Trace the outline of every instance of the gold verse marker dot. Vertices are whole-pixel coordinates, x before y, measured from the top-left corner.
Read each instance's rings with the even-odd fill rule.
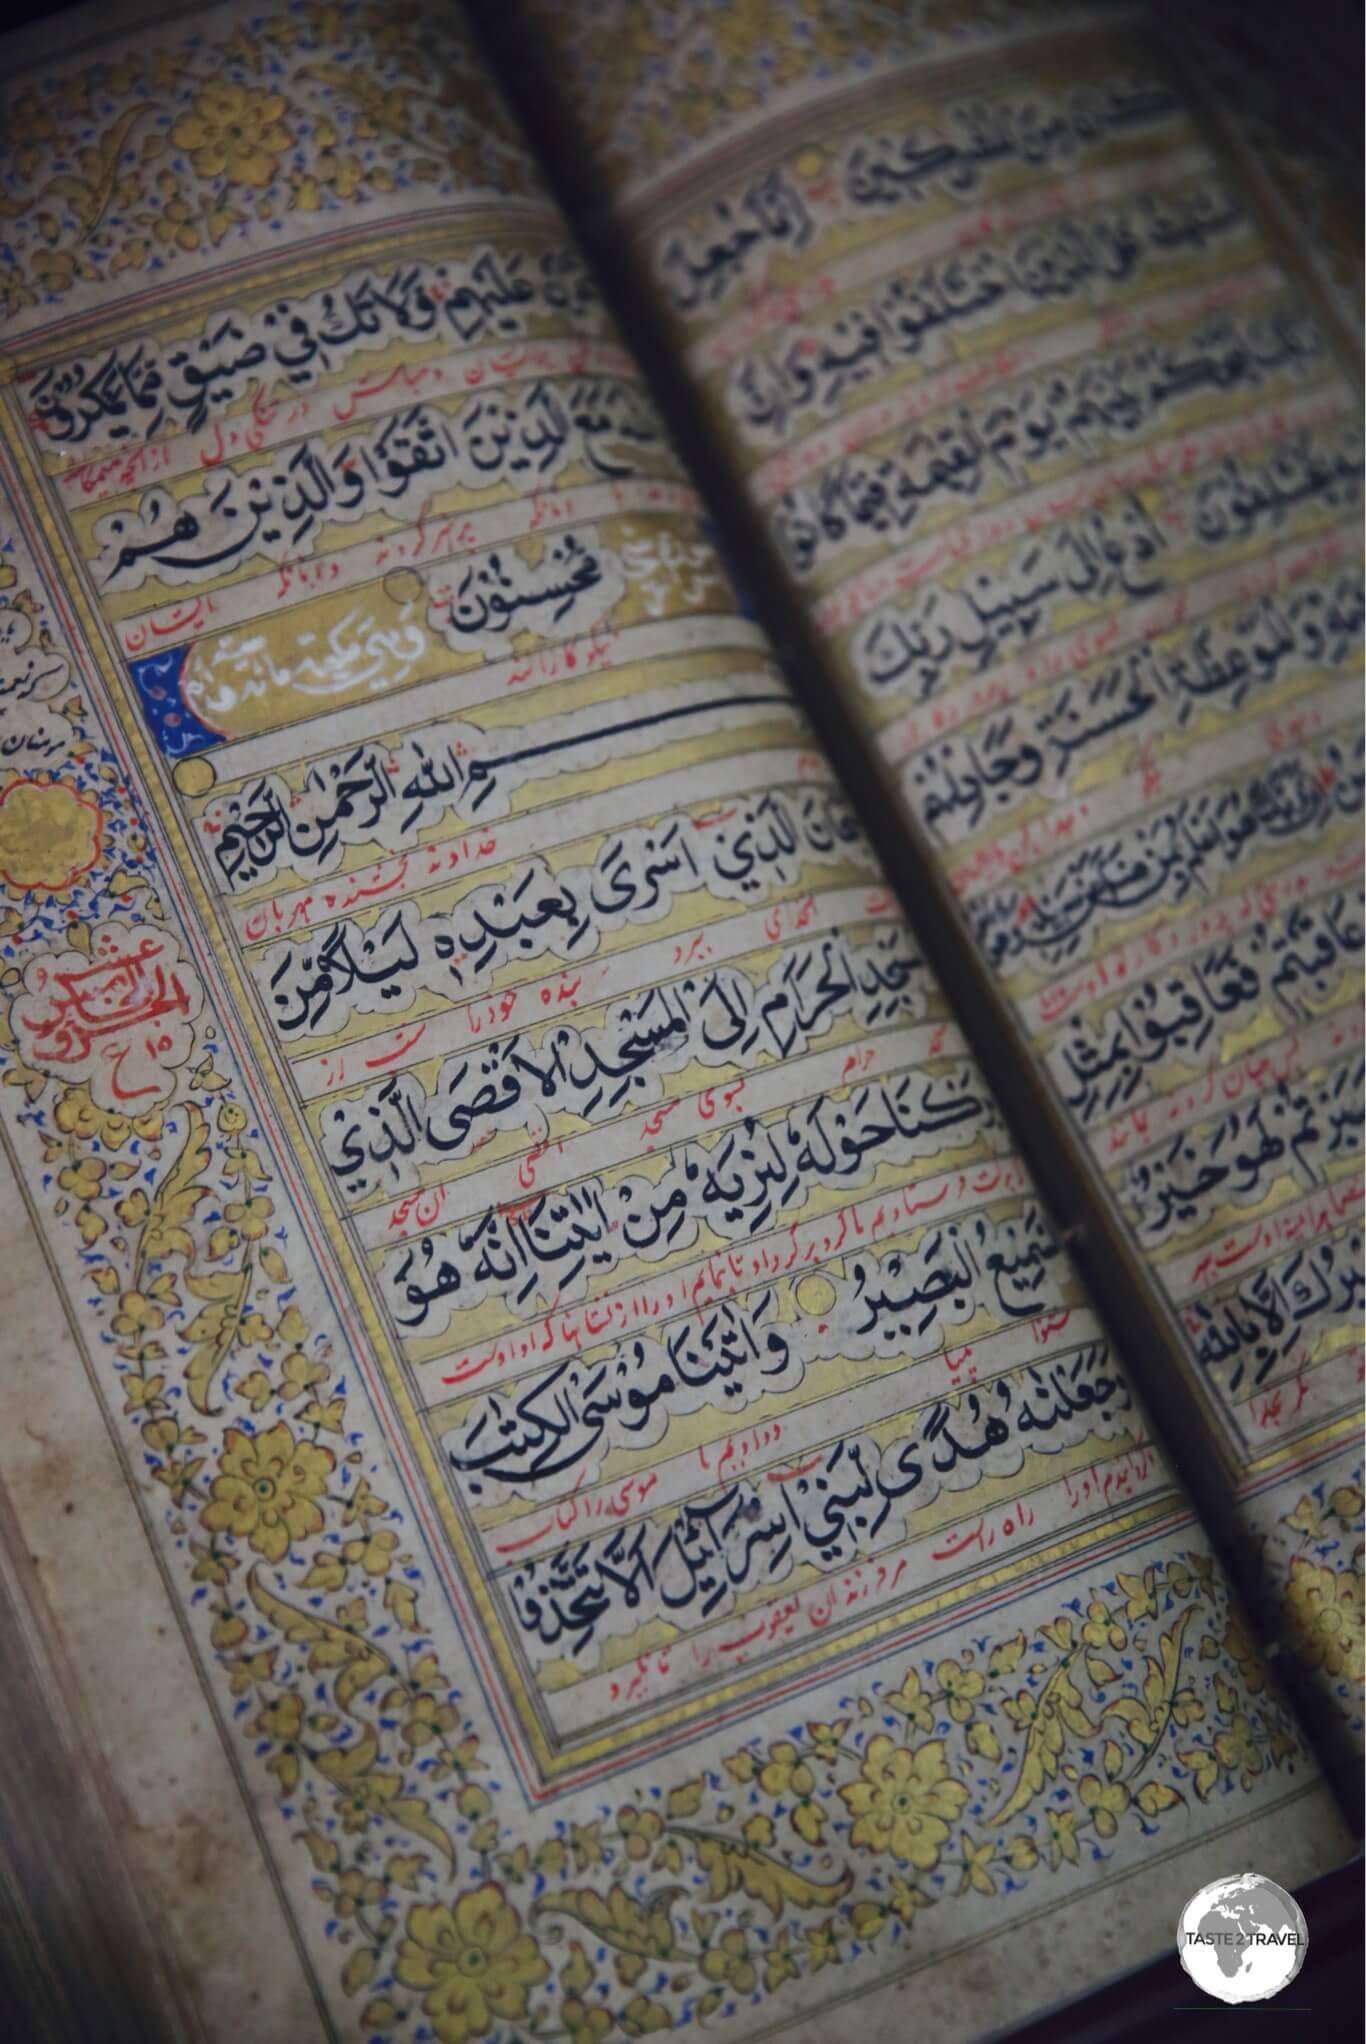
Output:
[[[216,771],[211,760],[200,755],[184,758],[174,766],[172,778],[179,793],[188,798],[201,796],[209,792],[216,783]]]
[[[799,1280],[795,1288],[796,1303],[803,1314],[810,1317],[819,1317],[828,1314],[835,1302],[836,1294],[835,1287],[829,1278],[822,1274],[811,1273],[804,1276]]]

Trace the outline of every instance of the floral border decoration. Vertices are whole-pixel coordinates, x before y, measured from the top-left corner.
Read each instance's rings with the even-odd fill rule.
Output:
[[[306,1311],[296,1230],[211,1019],[202,1015],[159,1103],[130,1114],[21,1055],[13,1018],[35,966],[59,951],[90,954],[112,923],[172,942],[137,807],[75,684],[59,706],[75,740],[59,771],[24,783],[70,829],[0,915],[0,1068],[27,1138],[45,1160],[38,1195],[77,1243],[98,1380],[122,1405],[126,1437],[184,1578],[192,1623],[225,1684],[231,1716],[311,1867],[326,1932],[364,2037],[462,2044],[474,2038],[630,2039],[739,2009],[832,1966],[912,1945],[919,1915],[958,1894],[1008,1894],[1064,1868],[1105,1862],[1122,1827],[1152,1834],[1187,1803],[1241,1794],[1267,1772],[1293,1773],[1303,1755],[1211,1560],[1198,1554],[1094,1583],[1033,1630],[982,1638],[847,1695],[832,1722],[796,1722],[670,1789],[642,1784],[583,1824],[554,1820],[535,1844],[516,1838],[499,1813],[498,1764],[422,1618],[428,1590],[402,1509],[379,1491],[386,1465],[367,1455],[344,1359]],[[0,570],[0,638],[38,648],[50,676],[60,659],[42,609],[9,565]],[[1304,1577],[1305,1608],[1328,1609],[1317,1574]]]
[[[532,0],[528,11],[550,53],[554,74],[593,157],[615,188],[642,180],[758,109],[773,95],[809,81],[828,84],[937,54],[968,41],[1029,24],[1032,0],[980,0],[974,14],[965,18],[962,0],[808,0],[700,0],[682,16],[671,0]]]
[[[1279,1520],[1297,1542],[1288,1557],[1278,1553],[1275,1566],[1285,1579],[1280,1615],[1287,1641],[1299,1664],[1329,1690],[1341,1715],[1360,1741],[1363,1726],[1362,1705],[1366,1673],[1366,1625],[1363,1618],[1366,1515],[1362,1466],[1359,1459],[1344,1483],[1327,1478],[1300,1495],[1293,1510]]]
[[[263,222],[275,233],[305,233],[311,218],[333,228],[339,211],[362,219],[406,193],[423,206],[451,196],[521,194],[537,189],[531,159],[455,12],[443,23],[415,0],[295,0],[295,4],[258,15],[243,7],[225,22],[219,9],[175,37],[133,36],[87,62],[17,79],[0,113],[6,155],[0,180],[0,306],[10,320],[35,306],[56,303],[77,288],[172,271],[193,274],[206,250],[248,251]]]

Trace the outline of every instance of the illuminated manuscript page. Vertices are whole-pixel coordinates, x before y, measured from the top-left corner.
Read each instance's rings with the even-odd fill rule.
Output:
[[[1232,1504],[1277,1608],[1274,1621],[1350,1750],[1362,1747],[1362,1029],[1361,430],[1355,392],[1335,358],[1342,292],[1317,323],[1310,287],[1332,251],[1320,245],[1302,283],[1288,276],[1172,83],[1136,39],[1058,8],[891,8],[811,2],[746,11],[702,7],[686,44],[672,45],[662,7],[531,8],[672,338],[879,764],[957,899],[963,933],[998,983],[1121,1254],[1153,1297],[1196,1393],[1218,1493]]]
[[[1342,1853],[1333,1810],[882,877],[718,559],[644,389],[468,47],[403,8],[213,10],[114,38],[77,24],[61,59],[10,63],[3,398],[4,1112],[8,1200],[5,1484],[124,1823],[128,1877],[187,2003],[182,2032],[225,2037],[635,2037],[704,2017],[727,2034],[899,2035],[902,1978],[935,2035],[974,2036],[1162,1951],[1194,1886],[1245,1862],[1298,1882]],[[95,1599],[81,1561],[106,1522],[109,1558]],[[126,1673],[140,1636],[155,1636],[140,1687]],[[212,1850],[176,1849],[197,1811]]]

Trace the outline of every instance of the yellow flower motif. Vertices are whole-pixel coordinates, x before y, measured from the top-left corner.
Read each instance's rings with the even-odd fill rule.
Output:
[[[1076,1812],[1069,1810],[1047,1809],[1043,1815],[1048,1832],[1048,1848],[1051,1868],[1056,1871],[1064,1859],[1074,1863],[1079,1863],[1079,1845],[1075,1836]]]
[[[50,108],[39,94],[21,93],[8,106],[6,118],[7,137],[11,146],[31,146],[53,141],[57,138],[57,128]]]
[[[95,866],[103,846],[104,816],[98,804],[64,782],[16,779],[0,792],[0,879],[17,892],[38,891],[59,894]]]
[[[368,1537],[347,1542],[343,1550],[346,1562],[362,1567],[366,1573],[377,1576],[387,1573],[392,1563],[393,1551],[397,1545],[397,1535],[387,1529],[380,1529],[370,1533]]]
[[[224,1220],[210,1231],[208,1246],[210,1258],[217,1260],[231,1254],[245,1242],[254,1242],[262,1239],[268,1231],[274,1211],[272,1199],[259,1193],[246,1202],[239,1200],[227,1203],[224,1208]]]
[[[301,1699],[293,1693],[287,1693],[265,1706],[255,1722],[255,1729],[263,1736],[287,1742],[297,1740],[302,1724],[303,1708]]]
[[[493,1807],[492,1798],[487,1790],[477,1783],[465,1782],[456,1795],[456,1809],[467,1822],[474,1823],[487,1816]],[[551,1866],[550,1853],[546,1854],[547,1871],[562,1871],[569,1863],[568,1849],[560,1839],[552,1842],[558,1849],[555,1865]]]
[[[116,1202],[115,1212],[121,1224],[131,1230],[139,1229],[151,1213],[151,1202],[140,1186]]]
[[[1335,1488],[1330,1494],[1328,1502],[1331,1513],[1345,1526],[1354,1527],[1363,1515],[1364,1498],[1361,1484],[1353,1482]]]
[[[140,270],[144,268],[152,252],[151,244],[144,237],[131,237],[116,246],[110,264],[110,274],[116,276],[129,269]]]
[[[13,317],[36,302],[34,294],[20,281],[15,269],[11,267],[0,273],[0,308],[7,317]]]
[[[1225,1631],[1223,1643],[1226,1652],[1239,1668],[1246,1690],[1255,1696],[1266,1687],[1268,1672],[1264,1661],[1251,1635],[1239,1619],[1231,1616]]]
[[[1173,1697],[1171,1714],[1174,1723],[1179,1727],[1186,1727],[1204,1719],[1205,1706],[1192,1687],[1184,1686],[1176,1690]]]
[[[817,1758],[833,1766],[837,1761],[842,1740],[850,1722],[849,1718],[841,1718],[832,1723],[812,1722],[807,1724],[806,1729]]]
[[[87,1201],[99,1195],[107,1167],[103,1161],[82,1156],[74,1164],[63,1167],[58,1176],[58,1183],[61,1188],[80,1200]]]
[[[323,1492],[336,1460],[328,1449],[295,1440],[289,1426],[282,1421],[262,1434],[250,1435],[236,1428],[227,1429],[220,1473],[211,1485],[211,1499],[202,1512],[202,1522],[209,1532],[229,1532],[247,1538],[252,1549],[269,1560],[280,1561],[287,1553],[291,1540],[301,1540],[323,1529],[323,1513],[314,1501]]]
[[[1214,1741],[1215,1752],[1222,1765],[1231,1771],[1241,1770],[1245,1788],[1251,1779],[1263,1771],[1263,1759],[1254,1737],[1248,1716],[1235,1712],[1230,1730],[1218,1734]]]
[[[429,1692],[421,1692],[413,1701],[411,1717],[404,1727],[404,1736],[410,1746],[417,1747],[456,1729],[459,1723],[458,1713],[450,1703],[441,1701]]]
[[[1093,1820],[1097,1835],[1105,1839],[1114,1836],[1118,1827],[1118,1818],[1128,1805],[1128,1792],[1122,1784],[1116,1781],[1106,1783],[1093,1773],[1087,1773],[1078,1781],[1078,1797]]]
[[[966,1742],[969,1751],[991,1761],[999,1761],[1001,1757],[1001,1747],[995,1728],[985,1720],[977,1720],[967,1725]]]
[[[919,1676],[914,1669],[907,1669],[900,1692],[888,1698],[891,1705],[900,1710],[915,1724],[923,1730],[931,1730],[933,1723],[933,1711],[928,1699],[923,1693]]]
[[[1155,1571],[1152,1566],[1146,1567],[1141,1578],[1121,1572],[1117,1572],[1117,1580],[1126,1597],[1126,1615],[1131,1619],[1157,1615]]]
[[[837,1942],[837,1929],[833,1918],[824,1924],[809,1926],[804,1933],[811,1972],[820,1971],[826,1964],[839,1963],[840,1957]]]
[[[1289,1628],[1300,1659],[1310,1668],[1322,1667],[1331,1675],[1346,1675],[1360,1684],[1363,1679],[1363,1601],[1361,1580],[1352,1569],[1337,1570],[1315,1564],[1298,1555],[1291,1561],[1287,1597]]]
[[[1025,1834],[1018,1834],[1010,1840],[1006,1850],[1007,1858],[1014,1871],[1027,1872],[1038,1863],[1038,1850],[1032,1838]]]
[[[366,1479],[362,1478],[353,1487],[347,1507],[343,1514],[344,1523],[351,1524],[372,1517],[382,1517],[388,1513],[390,1506],[372,1491]],[[288,1373],[288,1358],[286,1358],[286,1373]]]
[[[879,1935],[887,1920],[887,1913],[879,1904],[869,1900],[856,1903],[850,1913],[850,1923],[856,1938],[865,1942],[871,1941]]]
[[[965,1671],[957,1659],[944,1659],[935,1668],[935,1680],[947,1698],[950,1715],[957,1723],[966,1723],[971,1716],[974,1700],[982,1694],[985,1687],[985,1679],[979,1670]]]
[[[1302,1494],[1294,1510],[1283,1517],[1282,1522],[1292,1530],[1310,1538],[1317,1536],[1322,1526],[1322,1514],[1318,1500],[1311,1494]]]
[[[375,1815],[385,1810],[402,1785],[402,1778],[397,1774],[372,1771],[358,1777],[338,1793],[334,1809],[345,1832],[360,1832],[368,1829]]]
[[[192,252],[199,247],[200,235],[188,202],[181,196],[173,195],[168,198],[164,197],[153,231],[158,241],[175,246],[186,252]]]
[[[771,1745],[769,1762],[761,1769],[758,1778],[760,1787],[771,1797],[787,1796],[792,1802],[791,1820],[798,1833],[811,1844],[819,1839],[824,1819],[822,1809],[814,1800],[815,1778],[809,1765],[801,1758],[795,1745],[786,1740]]]
[[[927,1870],[936,1864],[940,1850],[968,1798],[968,1787],[949,1778],[943,1740],[931,1740],[914,1750],[897,1746],[884,1734],[870,1740],[863,1762],[861,1778],[838,1791],[855,1820],[851,1832],[852,1843],[866,1845]]]
[[[752,1993],[757,1981],[757,1971],[749,1952],[746,1933],[737,1928],[725,1931],[715,1945],[705,1952],[701,1964],[702,1975],[712,1982],[729,1985],[742,1994]]]
[[[423,2008],[441,2044],[465,2044],[466,2039],[485,2035],[497,2016],[514,2023],[525,2015],[528,1990],[547,1979],[548,1967],[498,1884],[489,1882],[460,1896],[454,1905],[414,1905],[410,1909],[395,1968],[397,1978],[407,1987],[424,1991]]]
[[[254,1241],[261,1239],[267,1231],[273,1212],[273,1202],[264,1195],[256,1195],[246,1202],[234,1201],[227,1204],[224,1209],[225,1219],[235,1227],[245,1240]]]
[[[911,1927],[918,1910],[932,1906],[933,1899],[898,1875],[892,1875],[889,1880],[887,1906],[907,1928]]]
[[[236,1395],[246,1400],[256,1412],[261,1411],[274,1395],[271,1381],[263,1370],[257,1369],[236,1380],[232,1387]]]
[[[959,1890],[960,1895],[971,1888],[982,1894],[991,1895],[996,1893],[996,1883],[989,1869],[995,1854],[994,1842],[989,1838],[975,1845],[970,1834],[965,1831],[961,1835],[961,1848],[963,1859],[963,1872]]]
[[[603,1863],[604,1853],[599,1823],[595,1821],[582,1826],[571,1823],[569,1829],[569,1844],[576,1871],[581,1872]]]
[[[561,2018],[573,2044],[597,2044],[614,2026],[614,2017],[608,2008],[597,2005],[589,2007],[578,1996],[569,1995],[561,2003]]]
[[[815,1787],[814,1777],[805,1762],[800,1759],[797,1747],[790,1742],[782,1741],[770,1746],[770,1761],[760,1770],[759,1783],[767,1794],[777,1796],[789,1793],[801,1797],[809,1795]]]
[[[1019,1730],[1027,1734],[1034,1724],[1039,1714],[1039,1700],[1036,1694],[1027,1689],[1020,1689],[1014,1697],[1002,1697],[1002,1708]]]
[[[772,1995],[784,1982],[797,1976],[799,1969],[791,1944],[791,1931],[785,1928],[769,1943],[765,1958],[765,1990]]]
[[[384,1881],[375,1876],[368,1876],[357,1867],[342,1873],[333,1897],[333,1903],[337,1916],[343,1920],[350,1920],[361,1907],[375,1907],[382,1903],[387,1892]]]
[[[55,296],[63,294],[71,288],[77,273],[76,257],[68,250],[41,249],[33,257],[30,264],[30,274],[34,282],[43,290]]]
[[[1296,1740],[1285,1726],[1274,1724],[1270,1727],[1269,1750],[1273,1766],[1278,1766],[1297,1751]]]
[[[264,189],[277,176],[279,155],[292,145],[293,135],[282,119],[288,107],[284,97],[229,84],[216,84],[205,87],[196,97],[190,112],[177,120],[170,131],[172,143],[188,152],[194,171],[203,178],[225,176],[230,183]]]
[[[1114,1619],[1108,1607],[1098,1600],[1092,1600],[1087,1606],[1087,1619],[1082,1628],[1082,1638],[1088,1644],[1097,1648],[1109,1647],[1115,1650],[1121,1650],[1127,1641],[1125,1631]]]
[[[637,1860],[648,1858],[662,1835],[664,1828],[663,1819],[653,1810],[637,1808],[633,1805],[625,1805],[617,1812],[617,1827],[625,1842],[628,1857]]]
[[[316,160],[316,175],[343,201],[351,200],[362,182],[364,173],[358,158],[351,154],[329,150],[321,152]]]
[[[130,1290],[123,1294],[120,1301],[120,1311],[112,1320],[113,1331],[126,1339],[133,1338],[145,1331],[154,1331],[164,1326],[164,1314],[156,1302],[140,1291]]]
[[[105,1110],[95,1104],[86,1086],[72,1086],[65,1089],[58,1098],[54,1110],[54,1121],[61,1132],[86,1140],[98,1139],[103,1147],[117,1152],[135,1135],[149,1142],[158,1141],[163,1131],[163,1118],[161,1109],[133,1117]]]

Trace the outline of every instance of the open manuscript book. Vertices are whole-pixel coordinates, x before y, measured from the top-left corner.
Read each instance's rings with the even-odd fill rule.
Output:
[[[1352,256],[1125,13],[1016,4],[520,4],[496,25],[514,98],[557,108],[523,132],[453,8],[263,3],[67,17],[7,49],[0,249],[0,772],[4,1646],[10,1727],[40,1719],[79,1787],[53,1855],[89,1884],[147,2038],[617,2040],[669,2030],[823,2040],[981,2037],[1164,1951],[1195,1887],[1250,1865],[1293,1887],[1351,1850],[1326,1777],[1349,1780],[1361,1746],[1361,492]],[[692,409],[699,461],[685,469],[640,361],[674,418]],[[608,271],[641,334],[631,350],[603,307]],[[545,178],[583,195],[579,245]]]

